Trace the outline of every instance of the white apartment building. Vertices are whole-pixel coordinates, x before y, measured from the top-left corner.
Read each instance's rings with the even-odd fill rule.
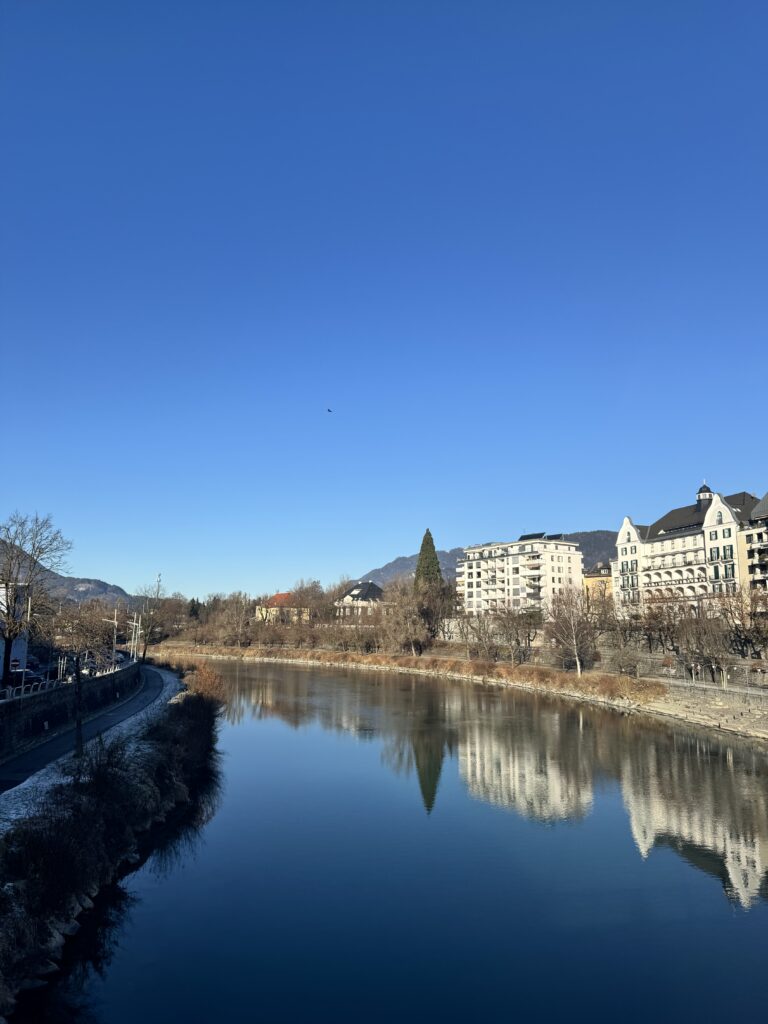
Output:
[[[545,611],[554,596],[568,586],[583,587],[582,554],[577,544],[566,540],[563,534],[553,535],[538,533],[521,536],[518,541],[474,546],[466,549],[456,568],[457,595],[460,607],[470,614],[490,613],[504,607],[513,608],[539,608]]]
[[[744,491],[723,497],[704,484],[699,489],[695,504],[673,509],[649,526],[637,525],[626,516],[617,535],[617,556],[612,563],[614,600],[621,605],[638,604],[655,594],[665,597],[682,597],[699,600],[709,594],[715,594],[750,585],[746,539],[755,509],[762,504],[756,496]]]

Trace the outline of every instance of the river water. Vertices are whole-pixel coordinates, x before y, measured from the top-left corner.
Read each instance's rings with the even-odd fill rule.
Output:
[[[233,663],[223,666],[231,696],[220,735],[224,781],[215,806],[102,900],[72,947],[66,973],[47,991],[26,1002],[16,1018],[26,1024],[151,1024],[155,1022],[462,1021],[481,1019],[628,1021],[719,1021],[740,1014],[762,1020],[768,995],[768,883],[768,761],[762,751],[677,727],[520,693],[399,675]]]

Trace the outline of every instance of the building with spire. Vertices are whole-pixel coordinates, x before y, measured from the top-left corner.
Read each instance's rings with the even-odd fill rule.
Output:
[[[649,526],[636,524],[629,516],[625,517],[617,534],[615,561],[611,562],[614,587],[614,599],[621,605],[636,605],[653,596],[684,598],[697,601],[706,596],[735,590],[737,586],[746,588],[757,575],[753,572],[750,578],[746,536],[752,532],[755,555],[751,563],[758,566],[756,536],[768,537],[768,522],[765,531],[749,529],[757,510],[765,503],[768,520],[768,502],[746,491],[723,496],[704,483],[698,490],[695,503],[670,510]]]

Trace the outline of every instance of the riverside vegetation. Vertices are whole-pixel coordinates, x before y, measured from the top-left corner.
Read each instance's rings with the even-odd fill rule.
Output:
[[[12,1010],[18,990],[38,985],[37,979],[54,972],[67,934],[77,931],[77,915],[92,905],[92,899],[102,887],[115,879],[123,866],[139,859],[139,846],[154,825],[162,822],[177,808],[186,806],[210,784],[217,771],[216,739],[218,718],[221,708],[221,683],[214,670],[204,665],[193,676],[191,689],[174,700],[134,738],[93,741],[86,749],[82,757],[66,764],[59,781],[41,795],[31,813],[10,826],[0,837],[0,1014]]]

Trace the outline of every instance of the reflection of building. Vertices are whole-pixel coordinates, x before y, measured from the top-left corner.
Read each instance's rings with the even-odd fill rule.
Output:
[[[748,586],[749,577],[742,547],[737,541],[759,502],[756,496],[743,491],[723,498],[704,484],[699,489],[695,504],[672,509],[650,526],[637,526],[626,516],[617,536],[617,558],[612,562],[615,600],[621,604],[636,604],[655,595],[662,597],[682,597],[694,600],[735,589],[736,585]]]
[[[542,821],[557,821],[584,817],[592,807],[592,787],[589,773],[579,774],[578,764],[576,773],[567,772],[547,742],[544,734],[512,734],[498,731],[486,723],[475,723],[462,732],[459,747],[459,771],[473,797],[516,811],[526,817]]]
[[[653,726],[606,711],[577,707],[528,695],[403,675],[374,677],[346,669],[325,670],[235,663],[228,672],[231,696],[226,713],[233,719],[249,706],[254,717],[275,716],[297,729],[309,721],[367,742],[380,738],[382,763],[395,772],[411,778],[428,813],[440,810],[440,787],[453,757],[470,796],[540,822],[551,823],[585,818],[593,807],[595,778],[619,781],[635,843],[644,859],[654,847],[668,846],[698,870],[718,876],[730,896],[746,907],[768,894],[768,759],[753,748],[691,732],[682,727]]]
[[[472,614],[488,613],[504,607],[515,608],[546,608],[551,604],[552,598],[568,586],[582,587],[582,556],[578,545],[565,539],[564,535],[549,535],[539,533],[520,536],[518,541],[507,543],[495,543],[467,548],[457,564],[456,574],[457,598],[464,610]]]
[[[670,845],[697,867],[718,876],[743,907],[748,907],[758,895],[768,864],[768,820],[765,816],[765,797],[750,801],[750,814],[741,823],[739,812],[732,799],[718,800],[716,774],[708,773],[692,779],[687,771],[677,776],[657,766],[654,748],[648,748],[645,763],[639,771],[628,756],[624,761],[621,771],[623,797],[629,816],[632,835],[643,859],[657,845]]]

